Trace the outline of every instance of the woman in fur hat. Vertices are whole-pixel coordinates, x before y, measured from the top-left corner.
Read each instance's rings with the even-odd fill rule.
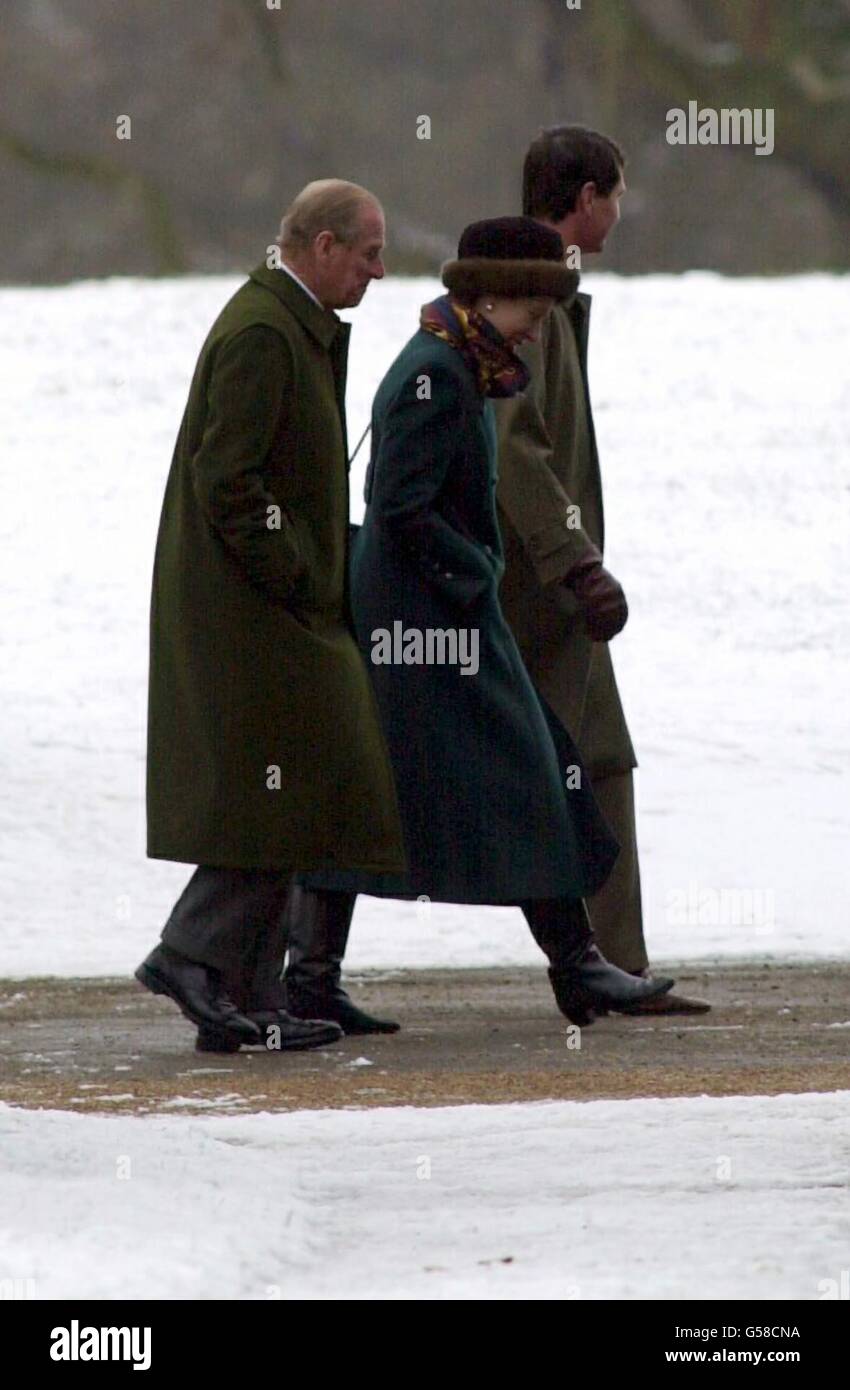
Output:
[[[357,894],[520,907],[545,954],[558,1007],[575,1024],[591,1023],[595,1014],[621,1009],[669,989],[672,981],[642,981],[607,963],[594,942],[582,899],[605,882],[618,849],[598,811],[578,754],[565,730],[538,698],[501,610],[497,591],[504,566],[495,504],[497,450],[491,398],[523,391],[529,376],[514,347],[536,336],[554,301],[573,295],[578,277],[564,266],[559,234],[531,219],[519,217],[475,223],[463,232],[457,258],[443,268],[448,293],[423,308],[419,328],[392,364],[374,398],[365,516],[352,550],[351,597],[357,636],[370,672],[394,771],[408,862],[404,878],[340,870],[300,875],[290,897],[287,1008],[296,1016],[337,1020],[347,1032],[394,1031],[398,1025],[371,1018],[356,1007],[341,986],[341,964]]]

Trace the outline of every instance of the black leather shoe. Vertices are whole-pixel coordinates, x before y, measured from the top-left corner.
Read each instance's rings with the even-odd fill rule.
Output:
[[[242,1045],[241,1040],[232,1034],[206,1026],[198,1029],[195,1045],[195,1051],[203,1053],[235,1053],[239,1051]],[[257,1044],[262,1040],[255,1037],[252,1041]]]
[[[343,1031],[336,1023],[314,1017],[307,1019],[296,1018],[282,1009],[259,1012],[249,1012],[248,1017],[256,1027],[259,1035],[253,1041],[266,1047],[268,1051],[307,1050],[331,1045],[343,1039]],[[204,1027],[199,1029],[195,1050],[202,1052],[233,1052],[238,1050],[238,1041],[234,1047],[232,1035],[214,1028]]]
[[[391,1034],[398,1032],[401,1026],[398,1022],[376,1018],[357,1007],[342,987],[319,994],[306,993],[287,981],[287,999],[290,1013],[298,1018],[321,1018],[334,1021],[346,1035]]]
[[[161,942],[135,971],[135,978],[152,993],[165,995],[173,1000],[188,1019],[200,1028],[214,1028],[238,1043],[260,1041],[260,1031],[256,1024],[240,1013],[224,991],[218,972],[183,956]]]
[[[603,1016],[609,1012],[626,1012],[643,1002],[665,994],[674,986],[675,980],[661,978],[641,979],[621,970],[607,961],[595,944],[590,943],[572,964],[550,968],[548,973],[559,1009],[571,1022],[580,1026],[589,1026],[597,1016]]]

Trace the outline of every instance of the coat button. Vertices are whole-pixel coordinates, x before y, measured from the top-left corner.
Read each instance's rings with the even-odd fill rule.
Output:
[[[454,577],[452,573],[450,572],[445,572],[444,577],[448,579],[452,579]]]

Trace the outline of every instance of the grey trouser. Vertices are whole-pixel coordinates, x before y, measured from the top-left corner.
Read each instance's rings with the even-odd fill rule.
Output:
[[[198,866],[173,909],[161,935],[164,943],[186,957],[221,972],[228,993],[239,1009],[267,1010],[283,1006],[284,995],[280,976],[288,941],[284,910],[292,875],[274,870],[247,870]]]
[[[611,963],[629,972],[638,972],[648,965],[648,957],[644,938],[640,878],[636,833],[633,772],[629,771],[592,779],[593,789],[598,805],[621,847],[612,872],[600,890],[586,902],[592,928],[601,951]]]

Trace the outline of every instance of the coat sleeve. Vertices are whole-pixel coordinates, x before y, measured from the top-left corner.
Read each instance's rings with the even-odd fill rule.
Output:
[[[521,353],[531,373],[530,385],[524,393],[495,403],[499,448],[498,504],[518,536],[542,586],[561,581],[593,543],[581,527],[569,526],[571,500],[559,481],[552,467],[553,444],[547,424],[546,373],[548,354],[554,349],[551,328],[547,323],[540,341]]]
[[[285,340],[271,326],[253,325],[224,340],[216,349],[207,390],[207,413],[201,442],[190,463],[194,490],[203,513],[225,545],[239,559],[251,581],[275,597],[285,600],[305,567],[292,517],[267,487],[262,468],[282,419],[295,373]],[[268,510],[280,507],[279,513]]]
[[[437,499],[457,453],[457,442],[471,422],[462,385],[456,376],[440,364],[423,369],[430,378],[431,399],[420,399],[416,391],[421,372],[408,378],[392,400],[382,421],[378,456],[375,461],[370,500],[373,520],[402,543],[429,583],[463,605],[469,604],[497,580],[496,567],[485,548],[453,528],[441,513]]]

